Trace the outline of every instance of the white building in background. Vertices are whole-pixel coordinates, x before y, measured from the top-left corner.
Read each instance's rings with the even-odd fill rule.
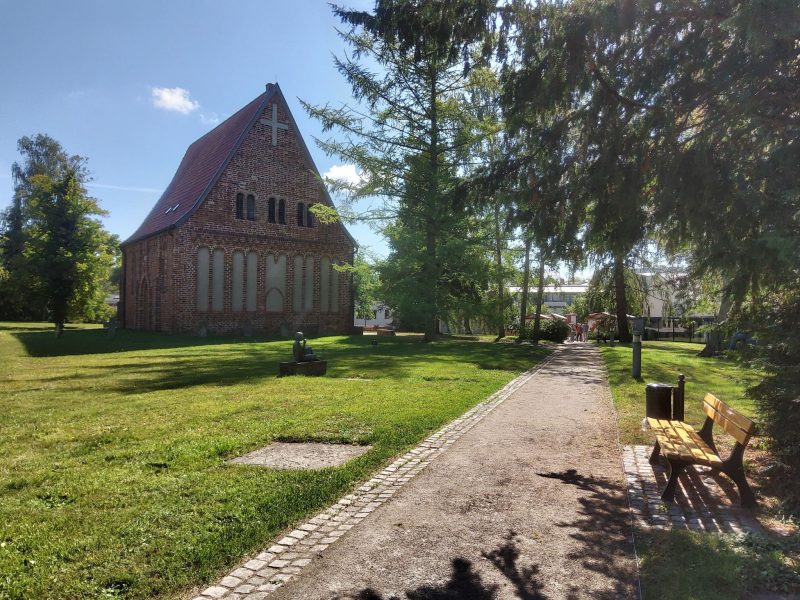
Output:
[[[543,304],[551,310],[555,312],[562,313],[564,308],[573,303],[577,296],[585,294],[588,288],[588,282],[573,284],[565,284],[545,285],[543,289]],[[528,291],[528,304],[533,310],[535,309],[536,297],[538,290],[536,286],[531,286]],[[521,287],[512,286],[507,289],[519,302],[522,291]]]
[[[639,269],[635,272],[641,277],[645,301],[644,307],[629,307],[629,312],[652,319],[659,319],[665,325],[675,313],[678,302],[678,293],[679,283],[686,275],[682,270],[666,267],[659,267],[652,269]],[[556,284],[544,286],[543,304],[554,312],[563,314],[567,306],[573,303],[578,296],[586,294],[589,286],[588,282],[569,284]],[[537,290],[536,286],[531,286],[529,289],[528,304],[532,313],[535,309]],[[520,301],[522,288],[513,286],[508,288],[509,292],[514,296],[518,306]]]
[[[393,324],[393,316],[390,308],[383,303],[379,301],[372,304],[372,314],[371,318],[366,319],[355,317],[354,320],[354,326],[363,327],[366,329],[373,329],[383,327],[391,327]]]
[[[588,282],[573,284],[567,284],[545,285],[543,293],[543,303],[551,309],[560,312],[565,308],[574,302],[577,297],[585,294],[589,286]]]
[[[686,274],[665,269],[660,271],[636,270],[637,274],[642,278],[645,289],[645,304],[642,310],[642,316],[653,319],[665,319],[672,316],[677,302],[677,289],[679,279]]]

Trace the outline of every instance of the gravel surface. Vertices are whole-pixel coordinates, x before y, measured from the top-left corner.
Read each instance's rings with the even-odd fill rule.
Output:
[[[589,344],[563,345],[553,360],[462,437],[359,526],[346,534],[333,552],[326,552],[269,598],[390,600],[395,598],[417,600],[521,598],[526,600],[572,598],[612,599],[637,598],[636,570],[615,419],[600,354]]]

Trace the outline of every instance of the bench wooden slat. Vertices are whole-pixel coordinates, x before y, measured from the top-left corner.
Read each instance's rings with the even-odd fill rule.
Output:
[[[707,392],[704,399],[704,403],[709,404],[718,413],[724,418],[731,421],[746,433],[752,434],[756,424],[750,419],[746,417],[713,395]]]
[[[667,432],[671,430],[670,422],[667,420],[660,420],[652,418],[647,418],[650,426],[656,434],[662,447],[665,452],[671,452],[675,454],[680,454],[679,445],[676,445],[673,439],[667,435]]]
[[[749,419],[740,414],[726,404],[715,397],[711,394],[706,394],[704,401],[704,411],[706,415],[741,444],[746,445],[756,425]]]
[[[729,420],[725,420],[724,422],[715,421],[721,428],[732,436],[738,442],[743,445],[747,445],[750,436]]]
[[[673,422],[673,427],[681,438],[686,447],[696,459],[702,460],[708,463],[713,463],[718,457],[699,436],[692,427],[681,422]]]
[[[655,433],[665,455],[690,460],[697,463],[712,466],[720,464],[722,459],[703,441],[691,426],[682,422],[649,418],[648,422]]]

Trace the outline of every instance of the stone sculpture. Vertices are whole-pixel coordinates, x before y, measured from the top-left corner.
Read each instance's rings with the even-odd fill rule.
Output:
[[[319,360],[313,352],[312,348],[308,346],[304,334],[301,332],[296,332],[295,337],[295,341],[293,345],[293,354],[296,362],[300,363],[303,362],[313,362]]]

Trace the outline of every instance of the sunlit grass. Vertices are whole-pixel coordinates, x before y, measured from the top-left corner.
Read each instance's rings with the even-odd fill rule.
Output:
[[[696,355],[703,347],[697,344],[674,342],[644,342],[642,352],[642,376],[640,380],[634,379],[631,374],[632,348],[628,345],[600,346],[607,369],[613,397],[618,414],[621,440],[622,444],[652,444],[652,433],[641,432],[641,422],[645,412],[645,387],[647,383],[658,382],[677,386],[679,373],[686,376],[685,398],[685,420],[698,427],[703,423],[702,400],[708,391],[749,417],[754,415],[753,402],[745,397],[745,389],[758,378],[758,373],[743,367],[732,359],[718,358],[703,358]]]
[[[771,591],[776,594],[763,597],[776,599],[792,597],[781,594],[797,591],[800,581],[797,564],[793,562],[786,550],[791,543],[758,535],[738,536],[723,536],[685,531],[662,531],[640,538],[639,549],[642,560],[641,575],[645,600],[734,600],[753,597],[754,592]]]
[[[69,329],[60,340],[45,325],[0,323],[0,598],[178,597],[189,586],[207,581],[299,519],[334,500],[388,460],[484,398],[542,358],[547,351],[522,345],[453,340],[425,344],[412,337],[368,337],[329,337],[311,341],[314,351],[330,362],[324,378],[276,378],[278,361],[291,359],[291,342],[252,338],[189,338],[120,331],[113,338],[100,328]],[[278,439],[370,443],[372,450],[341,467],[312,471],[286,471],[226,464],[227,460]]]

